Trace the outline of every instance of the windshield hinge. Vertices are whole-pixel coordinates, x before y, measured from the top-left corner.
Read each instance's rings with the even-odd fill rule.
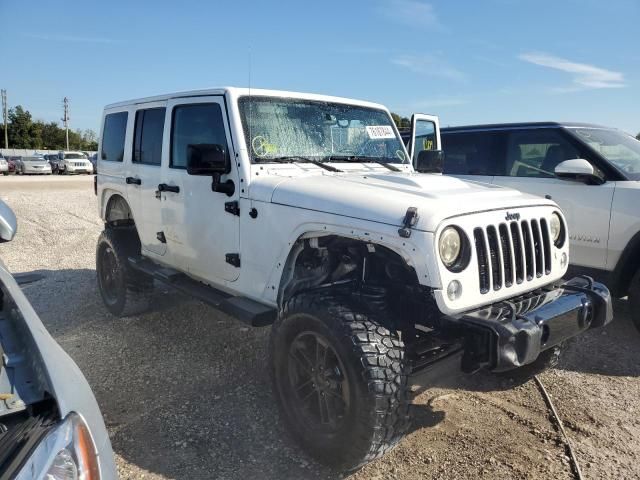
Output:
[[[226,253],[225,258],[226,262],[235,267],[238,268],[240,267],[240,255],[237,253]]]
[[[411,235],[411,228],[416,225],[418,218],[417,207],[409,207],[406,212],[403,221],[403,227],[398,230],[400,237],[405,238],[409,238]]]
[[[239,216],[240,216],[240,209],[238,201],[232,201],[230,202],[226,202],[225,205],[225,211],[234,215]]]

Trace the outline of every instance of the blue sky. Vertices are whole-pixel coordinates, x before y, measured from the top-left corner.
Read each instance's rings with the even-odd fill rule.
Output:
[[[405,116],[414,111],[439,114],[443,125],[526,120],[567,120],[597,122],[638,133],[640,129],[640,2],[636,0],[541,0],[429,1],[408,0],[251,2],[246,0],[226,1],[50,1],[0,1],[2,59],[0,70],[0,87],[8,89],[9,105],[23,104],[38,119],[60,120],[64,95],[70,98],[71,128],[97,128],[103,105],[124,99],[202,87],[228,85],[247,86],[251,59],[251,86],[330,94],[376,101]]]

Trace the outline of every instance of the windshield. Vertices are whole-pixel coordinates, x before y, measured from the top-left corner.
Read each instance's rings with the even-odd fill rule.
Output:
[[[352,105],[297,99],[289,99],[274,97],[264,97],[244,96],[239,99],[239,107],[247,145],[251,156],[251,160],[257,162],[290,157],[300,157],[323,161],[356,160],[360,157],[366,157],[378,162],[403,163],[406,157],[404,148],[393,127],[392,120],[388,113],[382,110]]]
[[[569,128],[577,137],[599,153],[607,160],[628,176],[632,180],[640,180],[640,142],[631,136],[620,131],[609,129],[583,128]]]
[[[82,154],[72,153],[65,153],[64,156],[65,159],[85,159],[85,158]]]
[[[24,157],[23,156],[22,161],[31,162],[40,162],[44,161],[44,159],[40,157]]]

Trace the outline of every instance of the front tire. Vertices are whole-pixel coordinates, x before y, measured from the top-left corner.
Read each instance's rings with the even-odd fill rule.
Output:
[[[298,294],[288,301],[272,329],[269,349],[273,388],[279,404],[282,417],[291,434],[309,454],[323,463],[342,470],[352,470],[386,453],[402,439],[409,425],[408,377],[409,369],[404,353],[404,345],[395,333],[390,331],[348,295],[337,296],[325,291]]]
[[[140,256],[140,243],[137,233],[132,229],[106,228],[99,237],[96,252],[96,270],[99,290],[106,308],[114,315],[121,317],[125,317],[141,313],[148,310],[153,286],[153,279],[132,268],[128,261],[129,256]]]
[[[631,316],[633,322],[638,331],[640,332],[640,270],[639,268],[633,277],[629,286],[628,294],[628,298],[630,306]]]

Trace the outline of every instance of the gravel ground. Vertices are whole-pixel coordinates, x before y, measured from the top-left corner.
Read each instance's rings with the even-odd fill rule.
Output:
[[[93,177],[0,177],[0,197],[14,209],[20,222],[16,241],[0,245],[0,257],[12,272],[40,272],[45,278],[24,290],[50,332],[81,367],[96,394],[110,433],[121,478],[336,479],[345,477],[322,467],[303,454],[288,437],[279,420],[265,369],[265,347],[269,329],[252,329],[191,299],[160,289],[156,292],[154,312],[123,320],[110,316],[101,303],[95,281],[95,244],[102,227],[92,189]],[[451,385],[437,385],[414,399],[412,433],[393,452],[352,475],[351,479],[428,478],[573,478],[566,453],[537,388],[531,381],[519,386],[511,379],[485,375],[461,378]],[[565,423],[586,478],[640,478],[640,335],[632,328],[625,300],[615,303],[616,320],[605,328],[590,332],[570,344],[559,368],[541,375]]]

